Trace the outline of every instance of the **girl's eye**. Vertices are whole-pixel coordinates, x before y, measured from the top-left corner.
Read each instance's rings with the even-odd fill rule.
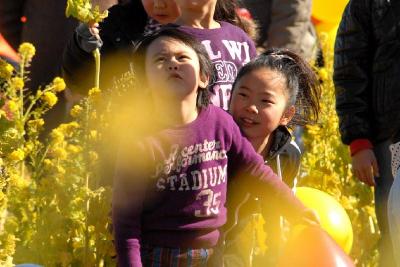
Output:
[[[190,57],[186,55],[181,55],[177,58],[180,60],[185,60],[190,59]]]
[[[163,57],[157,57],[154,61],[154,62],[159,63],[164,61],[166,59]]]
[[[247,96],[247,94],[243,93],[239,92],[241,93],[238,93],[238,95],[244,98],[248,97]]]
[[[271,100],[267,99],[262,99],[261,102],[265,104],[272,104],[273,102]]]

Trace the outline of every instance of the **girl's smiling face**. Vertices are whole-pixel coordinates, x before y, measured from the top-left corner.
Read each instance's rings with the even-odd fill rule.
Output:
[[[151,91],[153,98],[175,101],[193,100],[196,104],[197,91],[199,87],[206,87],[208,80],[200,75],[200,65],[198,56],[194,50],[180,41],[169,37],[160,37],[152,42],[147,49],[145,61],[145,70],[147,79],[147,83]]]
[[[279,73],[266,68],[259,68],[248,73],[241,77],[235,86],[230,104],[230,111],[233,117],[248,139],[268,138],[271,133],[280,125],[287,125],[290,121],[294,114],[294,106],[287,107],[288,97],[286,86],[286,79]]]
[[[165,24],[174,22],[180,15],[180,11],[175,1],[176,0],[142,0],[142,3],[146,12],[150,17],[154,19],[161,24]]]

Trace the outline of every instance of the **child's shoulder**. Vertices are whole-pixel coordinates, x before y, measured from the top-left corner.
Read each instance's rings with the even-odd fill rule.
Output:
[[[206,124],[211,125],[212,123],[216,127],[220,129],[224,128],[230,130],[235,123],[232,117],[228,112],[223,109],[212,104],[210,104],[205,111],[207,115],[208,113],[206,120],[207,120]]]
[[[286,126],[281,125],[274,131],[272,143],[267,157],[272,158],[276,157],[276,155],[281,154],[289,154],[297,156],[295,157],[300,157],[301,153],[301,151],[298,145],[293,138],[292,134]]]
[[[233,123],[233,119],[230,113],[229,113],[220,107],[216,106],[212,104],[210,104],[207,108],[208,112],[210,112],[215,118],[216,119],[224,120],[228,121],[232,121]]]
[[[237,35],[241,35],[247,37],[248,37],[248,34],[241,28],[240,27],[225,21],[219,21],[221,28],[220,26],[221,31],[226,32],[228,31],[229,32],[235,33]]]

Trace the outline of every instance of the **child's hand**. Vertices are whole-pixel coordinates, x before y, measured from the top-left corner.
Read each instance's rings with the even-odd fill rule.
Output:
[[[370,186],[375,186],[375,181],[374,177],[379,177],[379,170],[376,158],[373,149],[365,149],[358,152],[352,156],[352,161],[353,171],[356,177],[362,182]]]
[[[86,52],[89,53],[93,52],[96,48],[101,48],[101,47],[103,43],[100,37],[99,32],[99,28],[98,30],[99,24],[97,23],[93,23],[89,24],[81,23],[76,29],[76,36],[77,36],[76,40],[80,48]]]
[[[89,23],[88,25],[90,33],[95,37],[96,37],[97,40],[100,40],[101,39],[99,33],[100,32],[98,26],[99,28],[99,24],[97,23]]]

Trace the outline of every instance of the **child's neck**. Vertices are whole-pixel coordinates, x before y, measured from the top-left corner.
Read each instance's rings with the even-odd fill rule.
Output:
[[[192,101],[182,101],[181,103],[177,103],[174,105],[169,105],[167,106],[163,105],[159,105],[156,109],[156,119],[162,126],[169,127],[179,126],[186,125],[194,121],[198,116],[198,109],[195,104],[192,103]]]
[[[183,11],[181,16],[176,20],[176,24],[181,25],[202,29],[214,29],[219,28],[221,27],[219,23],[218,22],[214,20],[213,16],[214,12],[208,12],[193,10],[188,10],[184,12]]]
[[[256,151],[256,152],[264,157],[267,155],[271,147],[272,142],[273,138],[273,134],[271,134],[265,137],[256,138],[249,140]]]

